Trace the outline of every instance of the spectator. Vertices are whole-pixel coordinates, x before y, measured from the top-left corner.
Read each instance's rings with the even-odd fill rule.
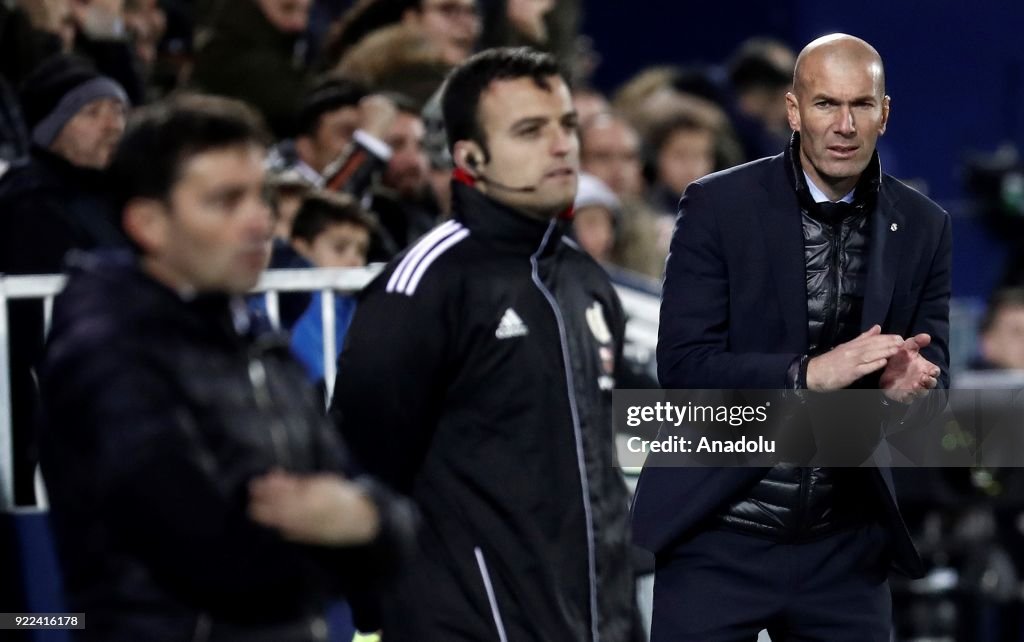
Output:
[[[273,241],[269,269],[299,269],[311,267],[310,263],[294,249],[290,242],[292,227],[296,215],[304,199],[315,187],[300,173],[292,169],[270,173],[267,180],[274,220]],[[297,291],[278,293],[278,320],[281,327],[289,331],[309,306],[312,296],[307,292]],[[269,316],[265,297],[261,295],[254,295],[248,300],[252,309],[264,315]]]
[[[581,173],[573,213],[573,235],[583,250],[602,265],[611,262],[615,239],[617,220],[620,215],[621,203],[616,195],[596,177]]]
[[[553,0],[492,0],[485,3],[484,27],[481,39],[481,48],[488,48],[506,46],[518,46],[527,45],[543,49],[549,40],[549,30],[545,19],[557,3]]]
[[[307,642],[323,638],[323,604],[339,587],[372,580],[392,566],[411,525],[409,509],[366,478],[347,480],[353,468],[305,384],[300,368],[247,310],[239,297],[256,283],[269,254],[271,215],[263,198],[265,139],[257,114],[239,103],[208,97],[185,97],[143,111],[128,132],[113,164],[125,232],[139,253],[101,253],[79,259],[54,307],[54,323],[41,380],[45,414],[43,465],[51,500],[51,514],[71,609],[90,614],[83,640],[126,642],[194,639],[198,630],[203,640]]]
[[[753,159],[775,154],[777,149],[785,143],[789,135],[785,95],[790,90],[796,56],[790,47],[775,39],[756,37],[743,42],[728,62],[728,75],[733,95],[732,120],[747,157]]]
[[[727,115],[718,104],[722,100],[721,91],[703,70],[670,66],[647,68],[637,74],[617,91],[613,102],[616,112],[620,114],[634,126],[644,140],[649,140],[649,134],[652,127],[680,112],[690,113],[718,131],[720,136],[729,132],[731,127]],[[727,165],[742,162],[742,151],[738,150],[732,153],[739,157],[730,161]]]
[[[21,0],[12,6],[7,3],[0,3],[0,74],[7,78],[11,88],[17,88],[30,73],[45,59],[58,53],[71,51],[74,45],[75,25],[68,0]]]
[[[112,78],[122,85],[133,104],[142,104],[145,100],[145,85],[140,65],[126,27],[125,0],[67,0],[75,23],[74,52],[89,59],[101,73]]]
[[[359,102],[369,93],[362,85],[340,77],[329,77],[321,80],[302,96],[297,117],[297,134],[295,138],[283,141],[272,150],[269,161],[271,168],[276,172],[291,170],[299,174],[309,184],[319,187],[324,183],[323,172],[328,165],[339,158],[345,151],[362,123]]]
[[[326,268],[365,267],[372,233],[375,223],[350,195],[335,193],[315,193],[306,198],[296,218],[292,231],[292,243],[299,254],[315,267]],[[310,379],[322,385],[324,381],[324,341],[321,308],[321,296],[319,292],[313,295],[310,306],[291,329],[291,350],[305,367]],[[340,351],[356,305],[355,296],[335,295],[335,360]]]
[[[483,28],[478,49],[506,46],[531,46],[556,56],[566,73],[571,87],[589,79],[591,70],[585,68],[590,61],[582,60],[588,53],[589,42],[581,42],[579,35],[579,26],[582,3],[578,0],[482,0],[480,4],[482,16]]]
[[[359,0],[348,13],[343,16],[325,52],[325,64],[330,67],[337,63],[350,49],[376,30],[399,23],[409,26],[425,35],[441,51],[443,59],[448,65],[455,65],[466,59],[476,47],[481,30],[481,20],[475,0]]]
[[[65,254],[73,248],[83,249],[120,244],[123,236],[113,223],[102,174],[124,130],[127,99],[121,87],[112,79],[101,76],[82,60],[60,54],[44,63],[25,82],[20,96],[32,143],[31,156],[14,165],[0,180],[0,274],[47,274],[60,272]],[[12,417],[17,464],[15,470],[18,501],[25,504],[31,501],[34,463],[33,419],[36,395],[33,371],[43,347],[43,305],[37,299],[10,302],[11,342],[11,363]]]
[[[349,50],[336,67],[335,72],[359,81],[384,93],[397,93],[410,97],[416,104],[424,104],[437,91],[452,65],[447,62],[440,47],[414,26],[401,23],[382,28],[369,35]]]
[[[430,165],[424,146],[426,132],[422,117],[413,104],[405,103],[384,139],[393,151],[381,181],[373,192],[371,208],[379,217],[381,225],[399,249],[403,249],[434,227],[439,217],[439,208],[431,189],[429,177]]]
[[[666,248],[659,251],[659,231],[657,218],[644,201],[640,138],[635,129],[619,115],[610,114],[596,116],[580,128],[581,168],[607,185],[622,202],[622,216],[613,253],[613,263],[623,268],[653,277],[660,277],[663,271]]]
[[[615,115],[599,115],[581,128],[581,166],[584,171],[597,177],[621,197],[637,197],[642,195],[644,189],[642,173],[640,138],[635,129],[624,119]]]
[[[991,368],[1024,370],[1024,288],[1006,288],[998,291],[992,296],[980,327],[980,347],[983,367]]]
[[[656,211],[675,219],[679,200],[687,185],[717,169],[716,132],[712,127],[702,122],[693,114],[686,112],[678,112],[666,120],[653,126],[648,137],[653,184],[649,194],[649,200]]]
[[[21,104],[33,146],[30,160],[11,169],[0,184],[0,221],[4,229],[3,271],[10,273],[46,273],[58,271],[64,254],[71,248],[88,248],[118,241],[122,237],[111,221],[103,199],[104,178],[101,172],[107,165],[123,133],[128,100],[122,88],[112,79],[101,76],[82,60],[60,54],[48,60],[26,80],[21,93]]]
[[[671,90],[671,85],[677,73],[677,68],[666,65],[646,68],[637,73],[616,90],[612,101],[615,111],[623,116],[632,123],[637,122],[639,115],[648,101]]]
[[[121,85],[132,102],[137,104],[142,102],[145,94],[143,81],[138,69],[138,63],[127,37],[125,26],[124,0],[18,0],[13,8],[0,3],[0,68],[14,88],[47,58],[58,53],[75,53],[89,60],[103,75],[111,77]]]
[[[366,468],[416,500],[428,524],[419,535],[419,558],[404,570],[398,585],[380,597],[383,638],[390,642],[450,640],[634,640],[640,632],[626,531],[626,490],[614,463],[610,402],[616,364],[621,361],[624,324],[621,307],[604,271],[585,254],[562,242],[565,212],[576,194],[578,163],[576,120],[567,86],[553,57],[525,49],[490,49],[471,58],[448,79],[442,104],[450,150],[457,165],[452,221],[442,225],[390,265],[363,293],[340,362],[331,415]]]
[[[306,196],[315,189],[315,185],[308,181],[305,176],[293,169],[268,173],[268,184],[274,216],[274,229],[273,234],[276,247],[277,241],[290,242],[294,220]],[[273,256],[271,262],[271,267],[286,267],[274,265]]]
[[[381,142],[365,138],[359,139],[346,156],[327,170],[326,187],[330,190],[341,190],[369,200],[370,208],[380,218],[380,229],[370,253],[370,259],[375,261],[388,259],[405,246],[433,227],[439,215],[439,208],[430,188],[430,164],[424,145],[426,133],[424,124],[416,105],[404,96],[392,95],[386,98],[378,95],[374,98],[387,101],[397,112]]]
[[[124,11],[125,27],[130,38],[136,58],[145,72],[145,76],[150,77],[157,60],[159,44],[166,30],[167,23],[166,16],[158,0],[125,0]]]
[[[211,17],[209,27],[197,38],[195,66],[192,77],[193,86],[202,91],[244,100],[258,109],[267,121],[276,137],[285,138],[295,134],[295,120],[298,107],[297,97],[303,94],[309,80],[304,53],[303,34],[307,25],[311,0],[223,0]]]

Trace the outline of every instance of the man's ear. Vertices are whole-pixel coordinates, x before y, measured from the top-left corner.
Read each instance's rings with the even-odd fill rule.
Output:
[[[312,255],[312,244],[305,239],[297,237],[292,237],[289,242],[294,250],[301,256],[311,263],[313,262]]]
[[[793,92],[787,92],[785,97],[787,108],[787,119],[792,131],[800,131],[800,119],[798,99]]]
[[[169,218],[170,214],[164,204],[157,200],[145,198],[131,199],[125,206],[122,215],[122,225],[127,235],[144,253],[149,255],[159,253],[166,246],[170,223]]]
[[[882,101],[882,109],[881,122],[879,130],[879,135],[883,135],[885,133],[890,113],[891,98],[885,94]]]
[[[469,140],[461,140],[456,142],[453,148],[453,159],[456,166],[474,176],[478,174],[484,161],[482,149],[475,141]]]

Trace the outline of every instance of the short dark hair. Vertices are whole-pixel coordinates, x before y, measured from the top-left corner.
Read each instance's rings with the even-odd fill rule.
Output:
[[[551,76],[560,76],[564,82],[565,76],[554,56],[528,47],[504,47],[485,50],[474,55],[453,70],[445,81],[442,97],[442,111],[450,152],[458,140],[475,140],[487,152],[486,139],[479,120],[479,106],[481,93],[494,81],[524,78],[532,78],[538,87],[551,90],[548,80]]]
[[[989,331],[993,326],[999,314],[1003,309],[1011,307],[1024,307],[1024,287],[1005,287],[996,291],[989,299],[988,304],[980,323],[980,332],[983,334]]]
[[[342,192],[313,191],[305,196],[293,222],[291,233],[291,239],[302,239],[311,244],[329,225],[348,224],[366,229],[371,234],[375,228],[375,222],[352,195]]]
[[[210,150],[249,145],[266,147],[271,141],[262,119],[256,111],[240,101],[218,97],[190,94],[181,95],[138,109],[133,115],[111,163],[109,171],[119,213],[127,202],[134,198],[167,199],[187,162],[195,156]]]
[[[346,107],[356,107],[362,99],[369,93],[368,89],[359,83],[340,76],[328,76],[316,82],[302,98],[297,117],[297,131],[300,136],[314,136],[319,126],[322,115]]]

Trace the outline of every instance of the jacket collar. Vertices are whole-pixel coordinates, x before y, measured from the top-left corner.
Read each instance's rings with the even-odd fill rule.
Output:
[[[796,193],[802,209],[813,215],[818,214],[820,208],[811,195],[804,173],[799,153],[800,143],[800,132],[793,132],[789,145],[785,149],[785,166],[790,183]],[[879,155],[876,149],[864,171],[861,175],[856,185],[854,194],[853,207],[857,215],[869,215],[874,209],[877,202],[881,183],[881,172]]]
[[[502,249],[525,254],[547,253],[558,244],[572,218],[571,207],[548,222],[531,217],[516,209],[499,202],[476,189],[474,177],[457,167],[452,176],[452,205],[453,217],[469,229],[472,235]]]
[[[88,252],[72,251],[65,260],[68,277],[86,280],[92,289],[104,282],[108,285],[94,290],[94,299],[99,300],[116,291],[131,291],[133,296],[111,303],[138,322],[143,321],[171,335],[183,331],[191,336],[215,345],[230,346],[241,349],[250,343],[265,344],[279,343],[278,337],[265,318],[255,314],[246,306],[243,297],[214,292],[183,295],[148,275],[141,267],[138,256],[132,250],[117,248]]]
[[[71,186],[76,189],[91,191],[104,191],[107,186],[107,174],[102,170],[79,166],[72,163],[62,156],[45,148],[34,145],[31,150],[31,159],[47,178],[47,180],[63,187]]]
[[[806,350],[806,284],[802,226],[800,210],[816,213],[799,160],[799,134],[794,134],[790,144],[781,156],[786,181],[769,178],[766,185],[772,215],[760,217],[766,246],[771,248],[771,268],[775,279],[779,302],[791,341],[786,348],[801,351]],[[892,190],[885,187],[876,151],[857,184],[853,206],[871,218],[871,238],[868,273],[861,322],[861,331],[877,323],[884,325],[893,296],[894,288],[899,272],[904,269],[901,260],[906,232],[905,216],[897,205],[897,199]],[[768,162],[776,163],[781,157],[777,156]],[[778,177],[778,173],[772,172],[765,176]]]

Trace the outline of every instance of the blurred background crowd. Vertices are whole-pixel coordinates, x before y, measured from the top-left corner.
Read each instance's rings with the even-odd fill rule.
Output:
[[[571,78],[580,125],[582,171],[573,226],[576,238],[617,280],[657,293],[680,195],[688,183],[708,173],[781,152],[790,135],[784,99],[791,82],[795,48],[823,33],[842,30],[874,42],[885,60],[894,116],[879,146],[883,169],[928,194],[952,214],[954,222],[954,295],[951,332],[954,385],[963,385],[980,371],[1009,371],[993,385],[1024,382],[1024,176],[1017,150],[1024,141],[1024,58],[1013,31],[1024,23],[1024,8],[929,3],[927,10],[868,0],[839,15],[809,2],[656,4],[562,0],[0,0],[0,272],[11,274],[55,273],[66,251],[122,242],[103,210],[104,171],[132,109],[187,90],[242,99],[262,113],[276,140],[267,164],[277,221],[273,267],[351,267],[389,259],[447,216],[451,169],[437,95],[447,71],[477,50],[502,45],[530,45],[556,54]],[[899,588],[900,626],[909,639],[1023,640],[1024,490],[1015,470],[945,471],[907,484],[906,503],[934,572],[925,580]],[[313,380],[323,376],[319,325],[308,296],[282,296],[281,315]],[[42,338],[12,343],[12,361],[34,361]],[[351,304],[340,298],[339,334],[351,316]],[[11,336],[36,334],[42,326],[30,320]],[[13,379],[14,399],[32,383]]]

